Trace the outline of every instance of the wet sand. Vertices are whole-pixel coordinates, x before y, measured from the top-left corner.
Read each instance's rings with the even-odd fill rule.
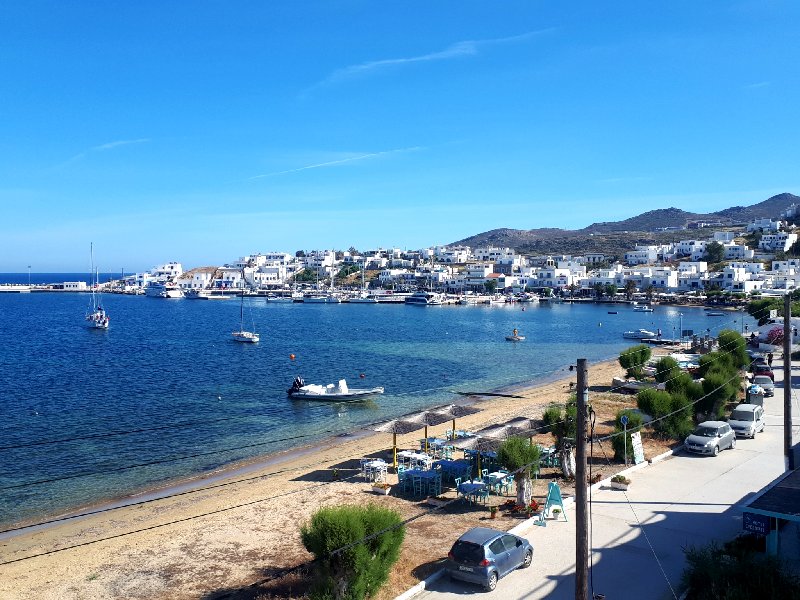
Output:
[[[300,542],[299,529],[320,506],[382,501],[358,475],[360,457],[379,456],[391,461],[392,434],[358,432],[279,454],[174,488],[133,498],[142,504],[117,508],[86,517],[64,521],[38,530],[25,530],[0,542],[0,597],[7,599],[203,598],[219,591],[239,588],[311,559]],[[520,416],[539,418],[548,403],[566,401],[575,375],[565,370],[563,377],[503,391],[523,398],[493,396],[474,399],[482,412],[456,420],[457,429],[475,430]],[[589,385],[605,386],[624,371],[615,360],[590,365]],[[431,544],[423,529],[410,528],[404,546],[404,556],[419,544]],[[397,436],[398,448],[417,448],[423,431]],[[405,511],[416,504],[394,497],[387,499]],[[429,428],[429,435],[444,435],[451,422]],[[416,568],[412,557],[400,562],[401,567]],[[333,468],[338,469],[341,479],[333,482]],[[414,580],[408,571],[398,581]],[[178,495],[158,499],[163,491]]]

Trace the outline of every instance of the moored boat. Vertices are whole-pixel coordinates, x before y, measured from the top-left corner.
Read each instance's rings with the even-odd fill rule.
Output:
[[[623,332],[623,337],[629,339],[645,339],[656,338],[658,334],[654,332],[644,329],[640,329],[633,331],[627,331]]]
[[[344,379],[339,380],[338,384],[329,384],[325,385],[313,384],[305,384],[304,380],[298,376],[293,382],[292,387],[287,390],[288,396],[293,399],[300,399],[322,401],[353,401],[365,399],[371,396],[384,394],[384,387],[378,387],[367,389],[350,389]]]
[[[405,298],[405,303],[411,305],[423,305],[421,306],[440,305],[443,303],[443,298],[441,294],[427,291],[418,291]]]

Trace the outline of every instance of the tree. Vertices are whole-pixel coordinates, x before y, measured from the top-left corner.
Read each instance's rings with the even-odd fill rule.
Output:
[[[343,600],[359,600],[374,596],[387,579],[393,565],[399,557],[405,530],[401,516],[396,512],[374,505],[361,506],[345,506],[322,508],[313,515],[310,522],[301,527],[301,538],[305,548],[315,556],[316,580],[311,592],[311,598]]]
[[[595,293],[595,296],[599,298],[603,296],[605,291],[605,285],[601,283],[597,282],[599,283],[596,283],[592,286]]]
[[[644,292],[648,302],[652,302],[656,289],[655,288],[652,284],[649,284],[644,290]]]
[[[725,249],[723,245],[716,241],[712,241],[706,245],[705,253],[703,259],[709,263],[721,263],[724,259],[725,253]]]
[[[635,281],[629,279],[625,281],[624,292],[625,296],[628,301],[631,301],[635,292],[636,292],[637,288]]]
[[[574,297],[575,293],[579,288],[575,283],[571,283],[567,286],[567,289],[569,292],[570,299]]]
[[[577,434],[577,397],[573,394],[567,402],[562,415],[560,406],[552,404],[550,410],[554,407],[558,407],[558,419],[550,425],[550,430],[556,439],[556,446],[559,452],[562,471],[565,478],[573,478],[575,475],[575,466],[574,447]],[[553,412],[552,417],[556,416]]]
[[[503,442],[497,452],[497,459],[508,471],[513,472],[517,491],[517,504],[526,506],[530,504],[533,491],[532,487],[531,476],[534,470],[538,470],[540,454],[540,448],[536,445],[532,445],[522,437],[512,437]]]
[[[663,356],[656,364],[655,380],[660,383],[666,382],[668,380],[678,376],[681,371],[677,362],[675,359],[669,356]]]
[[[617,287],[614,283],[610,283],[605,285],[604,289],[605,295],[613,299],[615,296],[617,292]]]
[[[619,362],[622,367],[626,369],[628,377],[632,377],[638,379],[642,377],[643,371],[643,367],[651,356],[651,349],[643,344],[628,348],[619,355]]]
[[[484,282],[484,287],[488,293],[494,293],[497,287],[497,282],[494,280],[491,280]]]

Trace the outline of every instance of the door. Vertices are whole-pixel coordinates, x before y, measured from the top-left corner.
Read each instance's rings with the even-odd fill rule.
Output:
[[[500,577],[504,576],[511,569],[509,565],[509,554],[504,545],[502,538],[496,538],[489,546],[489,550],[494,556],[494,561]]]
[[[502,538],[509,556],[509,570],[515,569],[523,562],[524,556],[524,548],[522,542],[516,536],[510,535],[504,535]]]

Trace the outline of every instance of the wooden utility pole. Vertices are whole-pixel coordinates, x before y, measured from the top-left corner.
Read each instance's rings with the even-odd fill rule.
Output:
[[[784,444],[785,470],[791,470],[795,468],[792,451],[792,410],[791,393],[792,389],[791,380],[791,358],[792,338],[791,315],[791,296],[787,293],[784,299],[784,329],[783,352],[783,363],[784,379],[783,383],[784,401]]]
[[[576,429],[576,475],[575,479],[576,499],[576,577],[575,600],[588,600],[588,560],[589,556],[588,527],[587,478],[587,437],[588,413],[587,409],[588,401],[588,376],[586,359],[577,359],[577,394]]]

